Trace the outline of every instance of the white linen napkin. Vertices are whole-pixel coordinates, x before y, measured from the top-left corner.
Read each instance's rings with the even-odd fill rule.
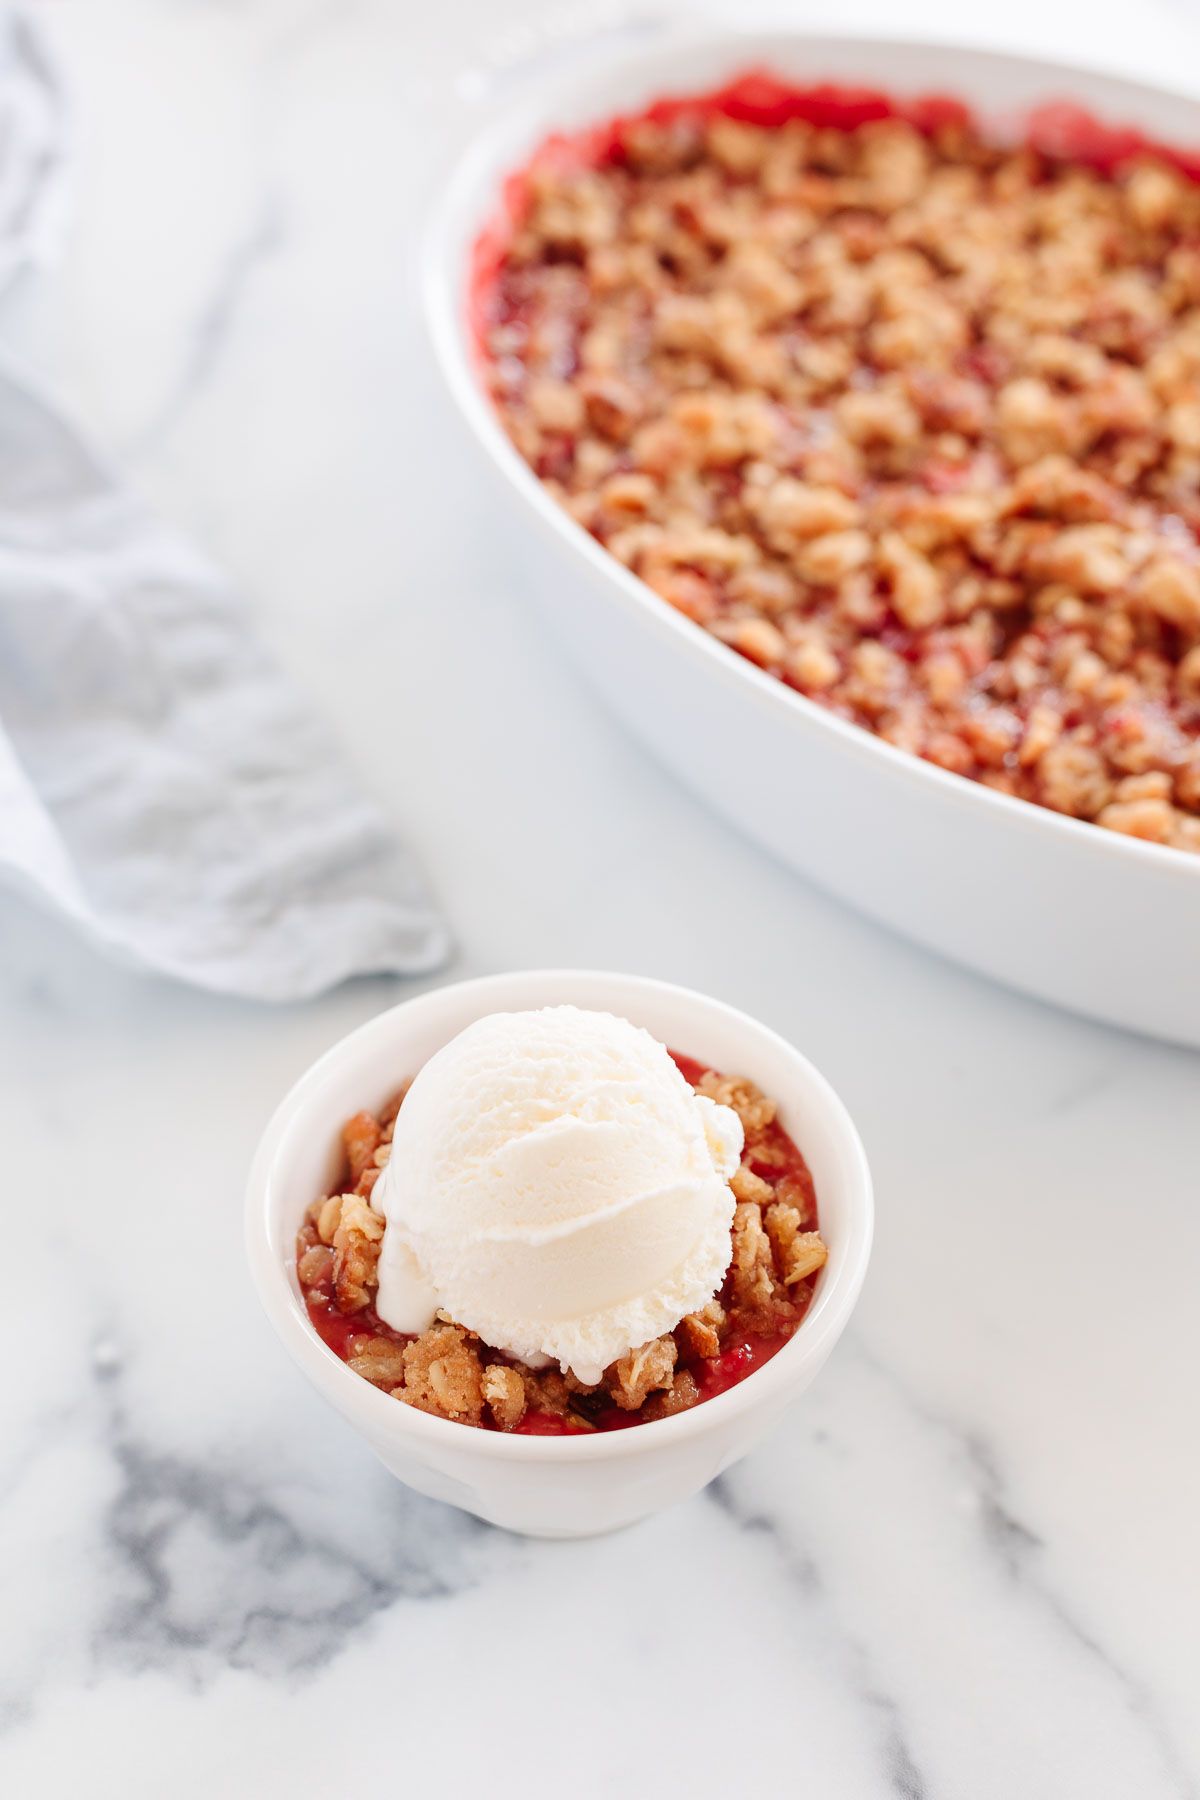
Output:
[[[96,945],[126,961],[218,991],[271,1000],[307,997],[359,972],[426,972],[446,958],[449,938],[406,852],[301,698],[255,640],[238,601],[218,571],[150,514],[90,452],[58,411],[18,372],[0,362],[0,876],[61,913]],[[21,15],[0,10],[0,284],[40,252],[54,207],[63,133],[62,110],[47,64]]]

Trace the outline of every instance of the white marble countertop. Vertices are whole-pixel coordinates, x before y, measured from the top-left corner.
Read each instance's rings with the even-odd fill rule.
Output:
[[[485,0],[59,0],[45,11],[78,104],[79,162],[70,244],[11,329],[95,435],[239,579],[275,649],[333,716],[423,857],[462,946],[453,973],[560,962],[625,967],[704,986],[763,1016],[809,1051],[854,1109],[875,1168],[879,1209],[876,1259],[856,1321],[821,1380],[777,1436],[700,1499],[620,1536],[570,1546],[521,1542],[405,1492],[302,1383],[262,1319],[243,1264],[240,1191],[251,1146],[279,1093],[330,1039],[398,996],[396,983],[363,983],[296,1010],[235,1005],[116,971],[15,901],[0,901],[0,1129],[9,1159],[0,1522],[7,1568],[0,1618],[0,1790],[19,1800],[139,1800],[406,1794],[751,1796],[795,1792],[853,1800],[1176,1800],[1200,1787],[1195,1370],[1200,1362],[1197,1058],[1058,1015],[939,963],[848,914],[748,846],[644,760],[534,629],[519,600],[528,551],[464,463],[414,319],[405,255],[450,74],[496,9]],[[1102,8],[1023,3],[998,11],[981,35],[1117,55]],[[1200,67],[1190,7],[1146,0],[1125,60],[1141,69]],[[971,25],[930,0],[904,17]],[[838,17],[898,21],[882,0]]]

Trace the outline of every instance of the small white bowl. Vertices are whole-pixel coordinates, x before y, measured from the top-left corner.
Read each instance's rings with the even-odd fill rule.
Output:
[[[429,992],[377,1016],[332,1047],[292,1088],[268,1125],[253,1162],[247,1193],[247,1240],[251,1268],[267,1315],[298,1365],[322,1394],[363,1434],[387,1467],[410,1487],[519,1533],[566,1538],[613,1530],[693,1494],[750,1449],[819,1371],[849,1319],[864,1278],[872,1238],[873,1200],[867,1160],[849,1114],[826,1081],[792,1045],[738,1010],[690,990],[642,977],[598,972],[533,971],[485,977]],[[338,1176],[341,1123],[360,1108],[377,1106],[452,1036],[487,1013],[569,1003],[626,1016],[670,1047],[726,1072],[745,1074],[778,1100],[781,1122],[799,1145],[814,1175],[821,1229],[830,1250],[809,1311],[793,1339],[764,1366],[728,1392],[676,1416],[613,1433],[555,1439],[509,1435],[438,1419],[399,1402],[356,1375],[320,1341],[307,1318],[296,1277],[294,1243],[306,1206]]]

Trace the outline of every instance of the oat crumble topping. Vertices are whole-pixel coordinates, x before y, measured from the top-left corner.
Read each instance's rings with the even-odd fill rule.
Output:
[[[480,296],[480,333],[495,401],[516,447],[569,513],[674,608],[819,705],[948,770],[998,790],[1157,844],[1200,852],[1200,186],[1147,151],[1106,172],[1029,148],[997,149],[952,110],[926,130],[895,116],[837,129],[796,118],[766,126],[687,107],[571,141],[555,140],[526,171],[510,236]]]

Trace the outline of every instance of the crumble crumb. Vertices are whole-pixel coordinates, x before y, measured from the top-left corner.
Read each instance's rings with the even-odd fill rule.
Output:
[[[519,1423],[526,1410],[526,1397],[524,1381],[516,1369],[502,1364],[489,1364],[484,1370],[482,1384],[483,1398],[497,1426],[503,1430],[511,1430]]]
[[[568,1384],[568,1379],[561,1370],[552,1367],[544,1370],[533,1370],[523,1366],[521,1372],[528,1410],[548,1413],[565,1418],[571,1410],[572,1392]]]
[[[763,1204],[771,1199],[774,1191],[768,1182],[754,1173],[747,1162],[743,1161],[731,1179],[730,1186],[736,1200]]]
[[[382,1128],[378,1120],[372,1115],[364,1111],[351,1118],[343,1128],[343,1142],[349,1170],[350,1186],[355,1189],[365,1173],[374,1166],[374,1155],[382,1140]]]
[[[393,1392],[406,1402],[422,1410],[450,1419],[476,1424],[480,1422],[484,1403],[483,1372],[475,1339],[459,1326],[434,1326],[406,1345],[403,1352],[404,1383]]]
[[[668,1417],[692,1407],[701,1400],[699,1384],[689,1370],[676,1371],[670,1388],[652,1393],[644,1403],[643,1416],[649,1420]]]
[[[771,1242],[764,1228],[762,1208],[756,1202],[739,1202],[735,1210],[733,1229],[733,1250],[730,1272],[733,1307],[748,1321],[768,1323],[778,1310],[779,1290],[776,1278]]]
[[[787,1172],[782,1173],[775,1181],[771,1198],[790,1207],[797,1213],[801,1226],[806,1228],[815,1221],[816,1213],[811,1177],[805,1169],[803,1176]]]
[[[327,1286],[332,1278],[334,1259],[332,1250],[323,1243],[307,1246],[298,1258],[297,1273],[301,1284],[306,1287]]]
[[[373,1384],[391,1391],[405,1379],[405,1347],[403,1343],[379,1337],[370,1337],[357,1341],[352,1354],[347,1358],[348,1366]]]
[[[697,1358],[703,1360],[713,1359],[721,1352],[721,1331],[726,1323],[726,1312],[718,1299],[714,1298],[700,1311],[687,1315],[676,1329],[677,1338],[682,1340],[681,1347]]]
[[[781,1201],[768,1206],[763,1216],[765,1229],[770,1241],[780,1278],[789,1287],[819,1269],[827,1259],[826,1247],[818,1232],[804,1230],[802,1215],[796,1208]]]
[[[371,1208],[367,1200],[356,1193],[330,1197],[322,1202],[317,1219],[317,1230],[323,1243],[333,1248],[332,1270],[334,1290],[339,1306],[347,1313],[367,1306],[378,1281],[377,1264],[385,1223]]]
[[[748,1078],[726,1076],[709,1071],[701,1078],[697,1091],[718,1103],[731,1107],[738,1115],[748,1142],[758,1137],[775,1121],[776,1102],[765,1095]]]
[[[626,1411],[636,1411],[653,1390],[672,1387],[678,1351],[674,1339],[668,1334],[628,1353],[614,1365],[614,1379],[611,1390],[616,1405]]]

